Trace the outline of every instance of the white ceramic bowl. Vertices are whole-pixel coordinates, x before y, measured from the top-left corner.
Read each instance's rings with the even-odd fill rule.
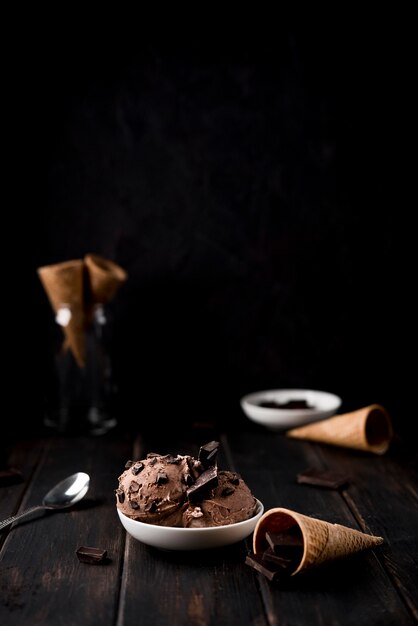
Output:
[[[242,540],[249,536],[253,531],[264,510],[263,504],[257,499],[257,512],[252,518],[237,523],[215,527],[201,528],[185,528],[167,527],[149,524],[130,519],[118,509],[117,510],[121,523],[129,534],[136,539],[148,545],[165,550],[198,550],[222,547]]]
[[[330,417],[338,410],[342,402],[341,398],[334,394],[328,392],[304,389],[278,389],[255,392],[244,396],[240,401],[242,409],[249,419],[272,430],[285,430]],[[269,407],[259,406],[263,402],[270,402],[281,404],[296,400],[307,401],[305,402],[313,408],[291,408]]]

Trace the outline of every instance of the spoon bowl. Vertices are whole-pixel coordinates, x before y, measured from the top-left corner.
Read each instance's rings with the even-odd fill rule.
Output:
[[[86,494],[89,488],[90,476],[84,472],[78,472],[69,476],[57,484],[51,489],[47,493],[44,497],[41,505],[34,506],[14,516],[8,518],[0,522],[0,531],[8,527],[14,522],[27,516],[33,512],[46,509],[51,510],[56,510],[65,509],[70,507],[82,499]]]
[[[83,472],[77,472],[58,483],[45,495],[42,501],[43,506],[49,508],[58,509],[70,507],[83,498],[86,494],[89,488],[89,483],[90,479],[89,475]]]

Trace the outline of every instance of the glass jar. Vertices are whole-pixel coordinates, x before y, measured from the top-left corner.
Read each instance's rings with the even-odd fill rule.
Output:
[[[102,304],[94,304],[86,322],[83,317],[83,323],[78,324],[77,316],[69,304],[62,304],[57,311],[54,330],[51,381],[48,389],[44,425],[62,433],[90,433],[94,435],[104,434],[117,425],[115,414],[115,399],[116,391],[113,374],[110,347],[112,322],[109,313]]]

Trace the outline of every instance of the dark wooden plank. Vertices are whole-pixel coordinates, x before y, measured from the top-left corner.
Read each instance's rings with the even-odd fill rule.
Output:
[[[270,624],[293,624],[313,626],[328,623],[335,625],[354,626],[374,624],[384,625],[415,624],[415,619],[400,597],[390,578],[382,567],[378,547],[377,551],[369,551],[291,578],[288,582],[273,585],[254,571],[253,576],[259,579],[264,598],[266,614],[270,616]],[[285,507],[313,517],[359,529],[356,519],[343,497],[338,492],[298,485],[296,481],[297,473],[309,466],[319,465],[321,461],[314,446],[310,443],[286,439],[283,435],[255,428],[249,432],[234,432],[228,439],[235,467],[245,478],[256,496],[264,502],[266,508]],[[380,522],[379,514],[369,508],[362,530],[379,535],[385,535],[385,528]],[[357,467],[353,466],[349,468],[356,481]],[[368,463],[363,466],[366,484]],[[394,509],[398,506],[394,501]]]
[[[398,441],[389,453],[382,457],[321,445],[316,446],[319,458],[331,469],[336,468],[353,473],[353,480],[351,486],[344,494],[347,503],[361,528],[372,527],[385,538],[385,543],[378,552],[384,566],[415,619],[418,621],[418,499],[418,480],[417,457],[409,455]]]
[[[62,624],[70,625],[111,624],[115,622],[119,595],[119,584],[124,546],[125,534],[116,515],[113,489],[117,486],[117,475],[131,447],[130,442],[105,439],[63,439],[55,439],[38,467],[35,479],[29,486],[21,505],[22,509],[40,502],[45,492],[58,481],[76,471],[85,471],[91,475],[91,487],[84,500],[69,511],[49,514],[36,519],[18,524],[10,531],[1,554],[0,623],[12,626],[31,624],[44,626]],[[90,565],[78,562],[76,551],[80,545],[106,548],[111,561],[106,566]]]
[[[13,467],[21,471],[22,475],[22,482],[7,486],[0,486],[0,520],[8,518],[16,513],[33,476],[39,460],[42,456],[48,443],[46,439],[39,439],[35,440],[24,440],[6,449],[1,456],[1,468],[6,468]],[[0,547],[2,546],[9,532],[6,530],[0,533]]]
[[[243,542],[218,550],[182,552],[159,551],[128,537],[126,544],[125,563],[122,585],[120,610],[118,625],[133,626],[139,623],[169,626],[231,626],[235,624],[243,626],[268,624],[257,582],[250,569],[244,563],[248,546]],[[189,439],[183,435],[166,437],[148,436],[138,443],[135,450],[135,458],[140,458],[151,451],[197,455],[200,446],[218,435],[212,432],[197,431],[190,434]],[[221,450],[219,456],[219,466],[228,468],[225,452]]]

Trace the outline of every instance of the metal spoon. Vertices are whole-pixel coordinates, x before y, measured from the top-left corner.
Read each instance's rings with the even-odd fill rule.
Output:
[[[44,497],[41,505],[34,506],[14,516],[8,518],[0,522],[0,530],[3,530],[17,520],[22,518],[38,510],[49,509],[53,509],[57,510],[67,508],[73,505],[85,496],[89,488],[89,483],[90,479],[89,475],[83,472],[78,472],[63,480],[54,486]]]

